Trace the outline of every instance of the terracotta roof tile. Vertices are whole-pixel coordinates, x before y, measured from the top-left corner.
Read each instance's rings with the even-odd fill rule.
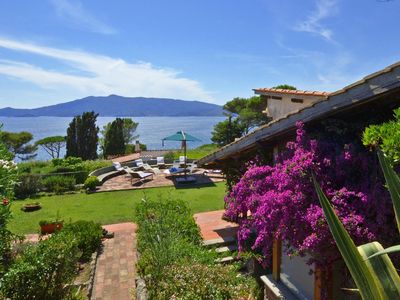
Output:
[[[286,89],[262,88],[258,88],[253,90],[257,93],[270,93],[287,94],[298,95],[315,96],[319,96],[326,97],[331,93],[326,92],[314,91],[292,90]]]

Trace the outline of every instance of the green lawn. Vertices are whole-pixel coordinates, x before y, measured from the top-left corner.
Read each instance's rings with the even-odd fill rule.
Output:
[[[166,187],[138,190],[107,192],[91,194],[84,194],[86,193],[52,196],[45,196],[35,200],[30,199],[23,201],[15,201],[12,206],[13,218],[9,226],[11,231],[18,234],[35,233],[40,229],[38,224],[40,220],[52,219],[56,217],[58,210],[61,219],[65,221],[88,220],[92,220],[104,224],[110,224],[130,221],[134,221],[134,208],[137,203],[142,200],[144,196],[151,198],[162,196],[169,196],[185,200],[191,208],[194,213],[199,212],[223,209],[224,205],[225,183],[221,182],[211,186],[176,189],[173,187]],[[20,209],[23,204],[37,201],[42,204],[42,209],[34,212],[24,212]]]
[[[218,148],[219,147],[215,144],[206,144],[193,149],[188,149],[187,152],[187,158],[197,160],[217,150]],[[176,151],[178,152],[174,152],[174,158],[178,160],[179,156],[183,156],[184,155],[183,151]]]

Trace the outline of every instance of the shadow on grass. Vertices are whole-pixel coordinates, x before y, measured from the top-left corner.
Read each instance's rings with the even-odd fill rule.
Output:
[[[215,183],[211,181],[209,182],[199,182],[177,183],[174,180],[174,185],[175,189],[194,189],[194,188],[198,189],[211,187],[215,187],[216,185]]]

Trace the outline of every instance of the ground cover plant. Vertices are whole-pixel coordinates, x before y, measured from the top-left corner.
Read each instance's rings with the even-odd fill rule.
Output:
[[[83,193],[59,195],[47,196],[43,196],[34,200],[41,203],[42,209],[40,210],[28,213],[21,211],[21,207],[26,203],[32,202],[32,200],[26,200],[14,201],[11,209],[13,213],[14,217],[9,223],[9,227],[13,232],[21,234],[32,233],[38,232],[39,228],[38,223],[42,220],[46,220],[55,219],[58,211],[60,216],[65,222],[83,220],[98,222],[102,224],[110,224],[135,220],[133,212],[135,207],[141,200],[145,196],[153,198],[157,197],[161,195],[174,197],[182,199],[189,205],[193,212],[199,212],[222,209],[224,208],[224,204],[223,200],[225,193],[225,187],[223,182],[206,186],[176,189],[172,187],[164,187],[139,190],[120,191],[88,194]]]
[[[298,254],[302,255],[307,254],[311,255],[310,263],[314,262],[322,268],[327,268],[336,260],[340,258],[340,254],[336,247],[325,218],[311,179],[311,173],[314,173],[318,181],[323,183],[322,187],[335,206],[338,215],[351,236],[358,245],[379,239],[384,246],[392,245],[397,238],[395,230],[393,230],[394,218],[389,195],[383,186],[383,179],[379,172],[379,167],[371,152],[354,149],[351,144],[341,148],[336,144],[308,139],[301,122],[298,127],[296,140],[287,144],[287,151],[278,158],[276,165],[251,165],[248,170],[226,198],[228,216],[234,218],[241,214],[245,215],[247,211],[251,211],[251,217],[240,221],[239,244],[241,251],[252,250],[262,254],[264,264],[268,264],[271,252],[273,238],[280,238],[287,242],[286,253],[290,255]]]
[[[136,219],[138,226],[138,250],[141,255],[138,264],[138,270],[145,279],[151,299],[249,299],[252,291],[254,282],[250,278],[238,275],[238,270],[233,266],[224,266],[213,263],[216,255],[201,246],[201,237],[197,226],[192,216],[192,212],[184,201],[161,198],[154,200],[146,198],[136,207]]]

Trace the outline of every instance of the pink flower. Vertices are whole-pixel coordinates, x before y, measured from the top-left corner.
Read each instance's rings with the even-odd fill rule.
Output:
[[[252,215],[247,219],[240,221],[238,235],[239,251],[251,250],[263,256],[263,264],[268,264],[271,253],[273,238],[280,238],[292,247],[286,249],[287,254],[294,251],[300,255],[311,254],[310,264],[315,263],[326,266],[340,256],[326,221],[311,179],[311,174],[314,173],[326,194],[333,204],[338,215],[357,245],[377,240],[386,245],[394,244],[396,239],[395,223],[389,195],[383,185],[383,178],[376,178],[376,165],[371,164],[371,152],[357,150],[352,146],[344,144],[342,148],[336,143],[308,139],[302,123],[298,123],[296,140],[288,143],[285,151],[277,156],[276,164],[272,166],[250,163],[247,170],[225,199],[227,209],[226,214],[234,219],[235,216]]]

